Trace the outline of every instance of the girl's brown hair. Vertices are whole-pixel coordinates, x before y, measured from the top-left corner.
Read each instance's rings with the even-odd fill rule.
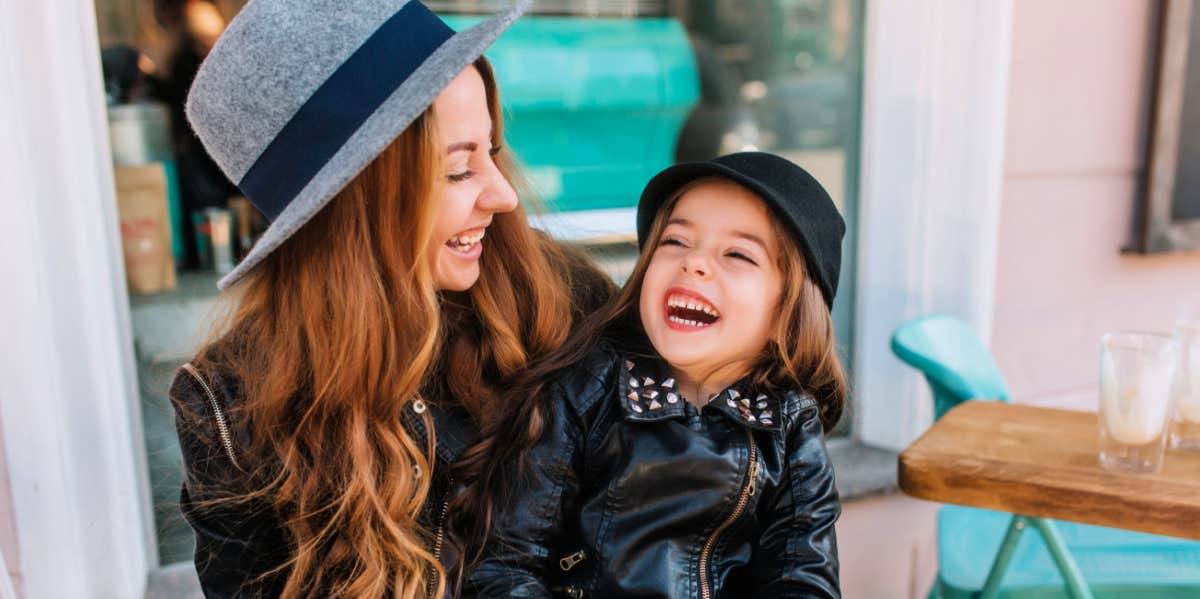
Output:
[[[230,410],[244,444],[238,447],[242,466],[251,465],[244,487],[214,501],[263,502],[282,520],[292,542],[288,560],[274,574],[287,574],[282,596],[414,597],[445,592],[446,576],[433,552],[431,535],[418,521],[430,489],[434,464],[432,424],[427,411],[421,414],[431,435],[424,446],[404,425],[401,416],[419,398],[460,403],[478,421],[489,422],[501,396],[495,390],[563,342],[572,320],[571,275],[560,270],[570,259],[554,242],[530,229],[521,210],[493,215],[479,281],[467,292],[438,294],[427,257],[439,187],[446,183],[432,106],[416,120],[324,209],[237,285],[230,298],[234,303],[225,323],[200,352],[197,365],[202,371],[224,373],[240,383],[244,399]],[[496,146],[500,146],[502,121],[494,76],[482,57],[475,65],[485,81]],[[513,173],[510,160],[502,151],[495,160],[507,178]],[[445,372],[446,385],[432,384]]]
[[[680,188],[659,210],[627,283],[611,302],[585,319],[561,348],[526,371],[510,389],[514,399],[504,403],[511,411],[484,431],[484,439],[467,453],[465,461],[473,481],[459,500],[457,512],[479,514],[483,521],[472,528],[479,536],[470,543],[479,548],[485,544],[493,512],[508,508],[514,482],[525,473],[524,456],[541,435],[541,424],[552,406],[541,392],[545,383],[561,372],[581,362],[603,336],[631,355],[655,356],[640,321],[639,302],[642,282],[675,205],[689,189],[715,179],[702,177]],[[806,263],[793,235],[772,212],[771,223],[778,249],[776,263],[783,275],[783,290],[776,312],[778,316],[764,351],[748,373],[755,387],[765,390],[803,390],[817,399],[823,428],[828,433],[837,423],[845,406],[847,389],[844,371],[837,353],[832,319],[819,286],[808,276]]]

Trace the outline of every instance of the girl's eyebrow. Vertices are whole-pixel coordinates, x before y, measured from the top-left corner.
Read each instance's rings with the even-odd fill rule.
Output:
[[[767,245],[764,240],[760,237],[751,233],[738,230],[735,230],[730,234],[734,237],[747,240],[760,246],[765,251],[767,251]]]

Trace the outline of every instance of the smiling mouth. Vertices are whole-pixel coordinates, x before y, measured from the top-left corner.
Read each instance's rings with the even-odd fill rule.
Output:
[[[461,233],[453,237],[444,244],[453,250],[463,254],[470,254],[480,245],[481,241],[485,235],[485,229],[481,228],[474,233],[469,234]]]
[[[706,328],[718,321],[721,317],[719,311],[708,302],[691,294],[677,293],[669,293],[667,297],[666,313],[668,322],[683,327]]]

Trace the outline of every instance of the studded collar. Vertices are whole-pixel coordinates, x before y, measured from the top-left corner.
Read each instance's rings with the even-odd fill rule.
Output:
[[[628,421],[654,421],[686,418],[686,399],[680,394],[677,383],[661,360],[649,358],[631,358],[624,361],[619,402]],[[780,431],[781,403],[778,398],[766,393],[755,393],[743,379],[710,398],[703,410],[714,410],[745,427],[771,431]]]

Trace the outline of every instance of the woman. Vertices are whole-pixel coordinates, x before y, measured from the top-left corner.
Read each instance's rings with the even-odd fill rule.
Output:
[[[188,119],[222,169],[273,222],[249,256],[220,283],[233,306],[226,323],[178,374],[171,388],[186,470],[181,507],[196,533],[196,568],[208,596],[437,596],[454,589],[446,574],[461,553],[442,533],[448,513],[449,467],[483,424],[504,421],[513,408],[499,403],[499,389],[561,343],[574,320],[611,293],[611,284],[587,264],[530,229],[517,205],[504,150],[496,85],[482,51],[524,10],[527,2],[457,34],[415,0],[359,0],[348,13],[338,2],[255,0],[234,20],[201,68],[189,98]]]

